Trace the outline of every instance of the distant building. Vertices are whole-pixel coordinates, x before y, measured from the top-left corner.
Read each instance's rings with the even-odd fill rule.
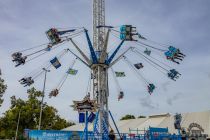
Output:
[[[145,132],[149,127],[149,126],[154,127],[164,128],[168,128],[170,133],[173,134],[173,133],[177,134],[178,133],[176,129],[174,127],[174,116],[168,113],[164,114],[152,115],[145,118],[132,119],[128,120],[124,120],[117,122],[118,130],[119,128],[120,133],[140,134]],[[200,140],[208,138],[210,140],[210,111],[203,111],[203,112],[183,113],[182,114],[182,120],[181,125],[184,131],[183,130],[183,135],[184,135],[188,136],[190,140]],[[83,124],[78,124],[62,129],[65,131],[83,131],[85,125]],[[92,131],[93,127],[93,125],[89,125],[89,131]],[[113,124],[111,124],[111,127],[116,131]]]

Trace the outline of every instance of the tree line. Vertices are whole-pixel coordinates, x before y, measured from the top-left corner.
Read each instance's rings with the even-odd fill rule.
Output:
[[[38,128],[39,120],[40,107],[41,103],[40,99],[43,95],[41,91],[38,91],[34,88],[30,88],[27,92],[28,97],[27,100],[23,100],[19,98],[17,100],[16,96],[12,96],[11,99],[11,105],[9,109],[4,113],[2,117],[0,117],[0,139],[10,139],[15,136],[16,129],[19,115],[20,112],[19,127],[18,136],[22,138],[23,137],[24,129],[36,129]],[[43,106],[43,111],[41,128],[44,130],[60,130],[69,126],[74,125],[74,123],[68,121],[62,118],[58,115],[58,111],[53,107],[46,104],[48,103],[44,103]]]

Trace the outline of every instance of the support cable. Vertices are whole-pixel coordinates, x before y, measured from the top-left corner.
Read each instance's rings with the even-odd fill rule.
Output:
[[[76,54],[71,50],[69,48],[68,51],[76,57],[84,64],[88,67],[90,67],[90,65],[88,64]]]
[[[163,74],[166,75],[166,73],[164,72],[154,64],[150,61],[146,59],[145,58],[140,56],[142,58],[148,63],[152,66]],[[140,55],[135,52],[133,53],[137,54],[138,56]]]
[[[66,42],[64,41],[69,41],[69,38],[67,37],[69,37],[73,38],[78,36],[85,31],[80,31],[80,32],[73,34],[69,36],[64,36],[60,38],[67,38],[61,42],[63,43],[59,43],[61,44],[54,46],[56,47],[51,48],[53,49],[57,48],[57,47],[62,45]],[[25,62],[28,62],[41,56],[47,53],[48,52],[50,52],[45,50],[47,49],[45,48],[42,49],[37,51],[30,54],[26,55],[26,57],[36,54],[43,51],[46,51],[42,53],[32,58]],[[48,44],[43,44],[39,46],[38,47],[44,46],[42,45],[46,45]],[[34,49],[35,48],[30,48],[26,50]]]
[[[134,42],[139,46],[142,46],[146,48],[145,46],[150,47],[150,48],[163,52],[168,50],[166,50],[160,49],[156,47],[149,45],[139,41],[136,41],[138,42]],[[117,38],[120,39],[119,37],[120,36],[115,33],[111,32],[111,36],[112,35]]]
[[[138,77],[145,82],[146,86],[147,85],[150,83],[138,72],[140,71],[137,71],[133,65],[128,59],[126,56],[123,56],[124,60],[126,63],[133,71],[137,76]]]
[[[39,50],[30,54],[26,55],[26,57],[30,56],[43,51],[47,49],[45,48],[40,50]]]
[[[46,51],[42,53],[36,56],[35,56],[25,62],[33,61],[31,60],[33,60],[49,52],[50,51]],[[57,45],[50,50],[53,50],[57,48],[66,43],[67,42],[62,42],[61,44]]]
[[[61,38],[65,38],[67,41],[69,38],[73,38],[78,36],[82,34],[83,33],[85,32],[83,31],[79,31],[73,34],[68,35],[60,37]]]
[[[24,52],[29,50],[33,50],[33,49],[41,47],[49,44],[50,43],[46,43],[39,45],[26,49],[19,51],[20,52]]]
[[[111,67],[119,61],[129,50],[133,48],[134,47],[130,47],[126,50],[115,59],[109,66],[110,67]]]
[[[111,68],[112,76],[113,76],[116,88],[119,94],[121,92],[122,90],[118,81],[115,75],[115,73],[112,67]]]
[[[115,32],[120,33],[120,31],[114,29],[110,29]]]
[[[162,49],[160,49],[151,45],[149,45],[139,41],[138,41],[134,43],[137,43],[135,44],[146,46],[159,51],[164,52],[168,50]]]
[[[35,74],[32,76],[33,81],[34,80],[44,73],[44,72],[45,71],[41,70],[39,71]],[[49,64],[45,67],[43,68],[49,69],[51,66],[51,64]]]
[[[165,48],[168,48],[169,45],[163,44],[150,40],[146,39],[147,40],[143,39],[140,39],[142,40],[150,42],[158,45]],[[141,43],[149,47],[153,47],[151,48],[155,49],[163,51],[166,51],[161,49],[160,49],[150,45],[148,45],[139,41],[139,43]],[[117,33],[120,33],[120,31],[114,29],[110,29],[113,31]],[[115,33],[115,35],[116,35],[116,34]]]
[[[58,90],[60,90],[63,85],[64,84],[66,80],[69,75],[70,74],[66,73],[65,74],[59,83],[57,87]],[[75,65],[77,59],[78,58],[74,59],[68,69],[73,68],[74,64]]]
[[[112,33],[110,34],[116,38],[121,40],[119,36],[119,35],[116,34],[116,33],[110,32]],[[159,55],[161,55],[159,50],[154,51]],[[142,46],[143,45],[137,44],[136,45],[143,47]],[[145,48],[147,47],[143,46]],[[136,41],[135,43],[137,43]]]
[[[142,40],[155,44],[165,48],[168,48],[170,45],[165,44],[154,41],[147,39],[146,40],[144,39],[139,38]]]
[[[168,70],[157,63],[153,61],[147,57],[137,50],[132,50],[133,52],[139,56],[145,60],[145,61],[150,62],[157,66],[161,68],[167,72],[170,72]],[[143,57],[141,57],[141,56],[142,56]]]
[[[172,69],[172,67],[164,63],[150,55],[149,57],[156,61],[169,68]],[[134,47],[136,48],[132,47],[135,49],[139,51],[140,52],[139,48]]]
[[[67,52],[66,48],[65,50],[61,51],[57,56],[57,58],[58,60],[62,58]],[[38,77],[43,73],[45,72],[42,70],[40,71],[39,71],[33,75],[32,74],[32,79],[36,79]],[[52,64],[48,62],[48,65],[44,68],[49,69],[52,65]]]

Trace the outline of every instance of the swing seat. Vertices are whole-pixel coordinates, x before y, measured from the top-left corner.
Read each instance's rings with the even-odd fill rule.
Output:
[[[138,63],[133,65],[138,69],[140,69],[144,67],[142,63]]]
[[[34,79],[33,81],[32,77],[29,77],[25,78],[21,78],[23,79],[19,80],[20,84],[24,85],[24,87],[32,85],[34,83]]]
[[[146,53],[149,57],[151,53],[151,50],[149,50],[146,48],[146,50],[144,51],[145,55]]]
[[[174,69],[171,69],[169,74],[168,72],[168,78],[169,76],[172,80],[177,79],[178,79],[180,74],[179,73],[179,72]]]
[[[153,93],[154,89],[155,89],[155,85],[153,84],[149,84],[148,87],[148,91],[150,94]]]
[[[18,52],[16,52],[12,54],[12,58],[14,59],[21,58],[22,57],[22,53]]]
[[[125,32],[126,30],[126,26],[124,25],[123,24],[120,28],[120,32]]]
[[[34,80],[31,80],[27,82],[27,86],[31,86],[34,82]]]
[[[55,97],[59,94],[59,90],[57,89],[52,90],[49,94],[50,99],[52,96]]]
[[[133,39],[133,35],[138,35],[138,33],[136,33],[136,27],[132,27],[132,25],[122,25],[120,28],[120,38],[121,40],[130,41],[136,41]]]
[[[45,49],[45,51],[50,51],[52,49],[52,45],[48,45]]]
[[[24,57],[23,58],[22,53],[18,52],[14,53],[12,55],[13,60],[12,61],[16,63],[16,66],[18,66],[25,63],[25,61],[27,57],[26,56]]]
[[[175,80],[176,77],[177,79],[176,75],[172,74],[173,73],[168,73],[168,77],[173,80]]]
[[[27,78],[21,78],[23,79],[19,80],[20,84],[25,84],[27,80],[25,79]]]
[[[20,65],[24,65],[27,58],[25,55],[24,57],[20,57],[13,60],[12,61],[16,63],[15,67],[19,66]]]
[[[164,53],[166,57],[173,58],[174,54],[170,51],[167,51]]]
[[[122,91],[121,90],[118,96],[118,101],[124,97],[124,92]]]
[[[172,46],[169,46],[168,48],[170,52],[174,53],[172,54],[178,53],[178,49]]]
[[[52,45],[55,45],[61,42],[61,40],[58,33],[57,29],[53,28],[49,29],[46,33],[46,34]]]
[[[123,40],[127,39],[126,38],[126,35],[123,33],[120,34],[120,39]]]

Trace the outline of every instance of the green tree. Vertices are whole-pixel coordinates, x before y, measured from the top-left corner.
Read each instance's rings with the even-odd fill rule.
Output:
[[[18,99],[14,96],[11,97],[11,105],[10,109],[5,112],[3,117],[0,118],[0,139],[13,138],[15,135],[19,111],[21,115],[20,115],[19,131],[18,135],[21,136],[23,133],[24,129],[37,129],[38,127],[39,120],[40,106],[40,99],[42,96],[42,92],[38,91],[34,88],[28,90],[28,99],[26,100]],[[69,126],[74,125],[74,123],[69,122],[59,116],[57,111],[55,108],[44,103],[43,108],[43,112],[41,128],[47,130],[59,130],[65,128]]]
[[[146,118],[146,116],[144,116],[140,115],[140,116],[137,117],[139,118]]]
[[[135,116],[133,115],[128,114],[124,116],[119,120],[124,120],[135,119]]]
[[[7,85],[4,84],[4,80],[0,77],[0,108],[4,100],[2,99],[3,95],[5,92],[7,88]],[[0,71],[0,76],[1,74],[1,69]]]

